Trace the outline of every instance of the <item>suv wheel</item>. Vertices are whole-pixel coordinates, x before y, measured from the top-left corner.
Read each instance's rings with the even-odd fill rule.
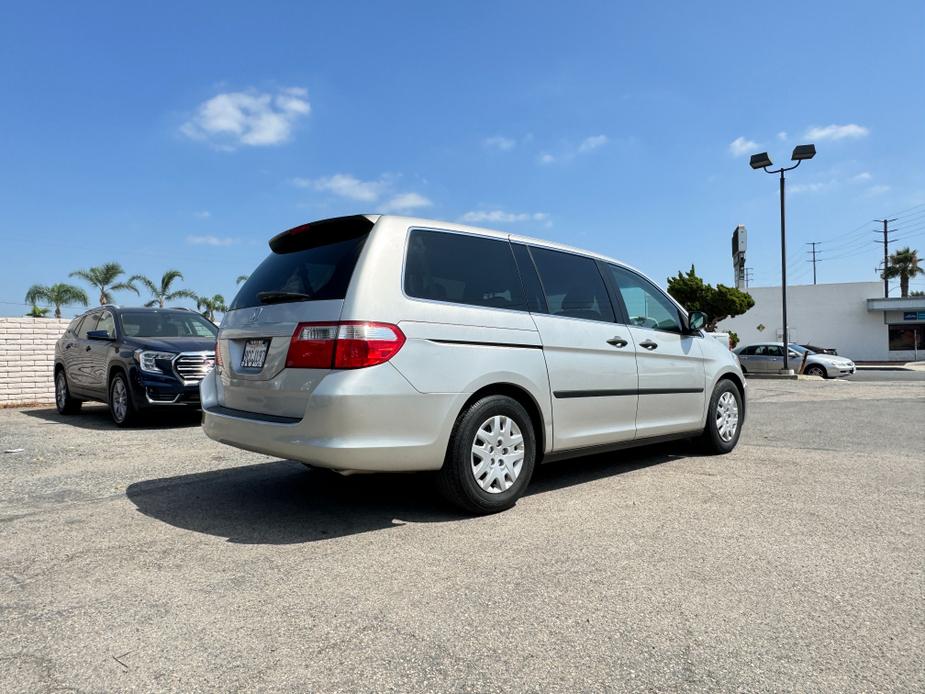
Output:
[[[742,417],[742,397],[740,391],[732,381],[724,379],[719,382],[712,395],[709,406],[706,426],[701,438],[701,445],[705,452],[715,454],[726,454],[734,449],[740,436]]]
[[[82,405],[82,401],[72,397],[68,387],[66,375],[63,368],[58,370],[55,376],[55,397],[56,407],[59,414],[74,414],[79,412]]]
[[[125,375],[121,372],[117,372],[111,379],[109,390],[109,407],[112,419],[117,426],[124,427],[131,425],[136,418],[137,414],[132,401]]]
[[[444,464],[438,475],[438,485],[443,495],[453,504],[470,513],[485,514],[501,511],[512,507],[523,493],[532,476],[536,455],[535,435],[529,415],[520,403],[507,396],[493,395],[478,400],[460,414],[451,436]]]

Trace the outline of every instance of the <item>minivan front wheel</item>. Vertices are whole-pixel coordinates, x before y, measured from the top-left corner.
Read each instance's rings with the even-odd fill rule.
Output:
[[[743,411],[743,403],[741,394],[737,386],[729,380],[725,379],[719,382],[715,388],[710,401],[706,426],[701,438],[702,447],[707,453],[720,454],[728,453],[734,449],[740,436]]]
[[[443,467],[438,474],[438,484],[443,495],[452,503],[468,512],[479,514],[493,513],[512,507],[523,493],[532,476],[536,455],[535,433],[529,415],[521,404],[507,396],[491,395],[474,402],[460,414],[451,437]]]

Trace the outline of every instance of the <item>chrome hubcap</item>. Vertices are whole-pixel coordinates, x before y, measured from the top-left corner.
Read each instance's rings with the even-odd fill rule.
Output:
[[[128,408],[127,395],[125,387],[121,378],[117,378],[114,382],[112,388],[111,406],[114,417],[118,423],[124,421]]]
[[[716,412],[716,427],[721,439],[726,442],[731,441],[737,430],[739,415],[739,408],[735,397],[732,393],[727,391],[722,394],[718,400]]]
[[[59,408],[63,409],[66,404],[66,381],[63,373],[59,373],[56,379],[56,402]]]
[[[525,454],[524,441],[521,431],[514,420],[504,415],[496,415],[485,421],[478,429],[471,450],[471,471],[478,485],[485,491],[491,493],[502,493],[511,487],[516,481],[522,469]]]

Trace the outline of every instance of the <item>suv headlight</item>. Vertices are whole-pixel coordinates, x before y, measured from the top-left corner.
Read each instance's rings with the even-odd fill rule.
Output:
[[[139,349],[134,352],[134,357],[142,371],[153,373],[169,373],[169,364],[177,356],[176,353],[162,352]]]

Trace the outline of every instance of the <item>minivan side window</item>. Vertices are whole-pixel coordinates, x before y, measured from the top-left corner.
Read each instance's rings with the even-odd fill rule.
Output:
[[[534,263],[526,246],[519,243],[511,243],[526,295],[527,310],[536,313],[548,313],[542,286],[539,279]]]
[[[588,257],[539,247],[531,246],[530,252],[536,264],[546,299],[549,314],[559,316],[609,322],[614,322],[614,312],[602,277],[598,269],[596,261]]]
[[[673,332],[682,332],[683,328],[678,308],[662,292],[648,281],[635,273],[619,266],[607,265],[626,308],[629,319],[629,324],[652,329]]]
[[[415,229],[410,232],[405,269],[404,292],[411,297],[488,307],[525,310],[526,304],[521,283],[510,244],[505,240],[455,233]]]

